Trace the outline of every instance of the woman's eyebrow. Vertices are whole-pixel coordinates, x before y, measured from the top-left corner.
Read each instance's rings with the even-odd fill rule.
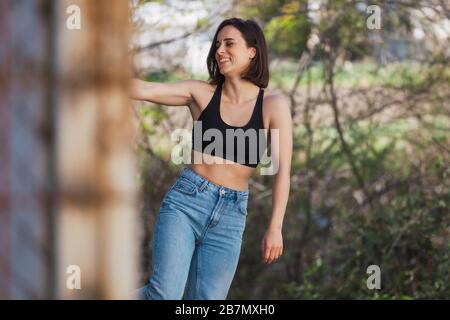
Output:
[[[232,38],[226,38],[222,41],[231,40],[235,40]],[[216,44],[221,42],[217,40],[216,43]]]

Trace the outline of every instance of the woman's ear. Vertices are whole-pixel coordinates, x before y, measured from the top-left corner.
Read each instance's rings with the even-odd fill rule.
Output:
[[[256,49],[253,47],[250,48],[251,52],[250,50],[250,55],[249,57],[251,60],[255,58],[256,54]]]

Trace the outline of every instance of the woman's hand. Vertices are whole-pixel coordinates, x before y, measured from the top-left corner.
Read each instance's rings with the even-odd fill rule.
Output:
[[[262,251],[263,259],[265,264],[269,264],[280,257],[283,252],[283,241],[281,229],[277,228],[271,228],[269,227],[266,232],[263,239],[262,244]]]

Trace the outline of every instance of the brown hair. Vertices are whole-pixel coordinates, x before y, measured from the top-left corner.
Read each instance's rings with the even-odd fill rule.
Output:
[[[216,84],[223,82],[225,78],[220,72],[215,56],[217,48],[216,47],[217,36],[221,29],[228,25],[232,25],[240,31],[246,43],[247,47],[254,47],[256,50],[256,54],[247,69],[242,78],[250,81],[259,87],[265,88],[268,86],[269,76],[268,59],[266,42],[263,32],[257,23],[252,20],[243,20],[239,18],[231,18],[223,21],[219,26],[214,36],[213,40],[207,59],[207,64],[209,75],[209,83]]]

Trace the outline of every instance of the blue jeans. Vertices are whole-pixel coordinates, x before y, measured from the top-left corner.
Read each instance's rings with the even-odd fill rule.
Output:
[[[152,265],[153,273],[148,283],[138,291],[139,297],[145,299],[164,299],[177,300],[181,299],[216,300],[222,300],[226,298],[237,267],[241,249],[242,238],[246,223],[248,198],[249,192],[236,190],[215,184],[198,174],[188,167],[184,167],[180,176],[165,195],[161,204],[155,225],[152,242]]]

